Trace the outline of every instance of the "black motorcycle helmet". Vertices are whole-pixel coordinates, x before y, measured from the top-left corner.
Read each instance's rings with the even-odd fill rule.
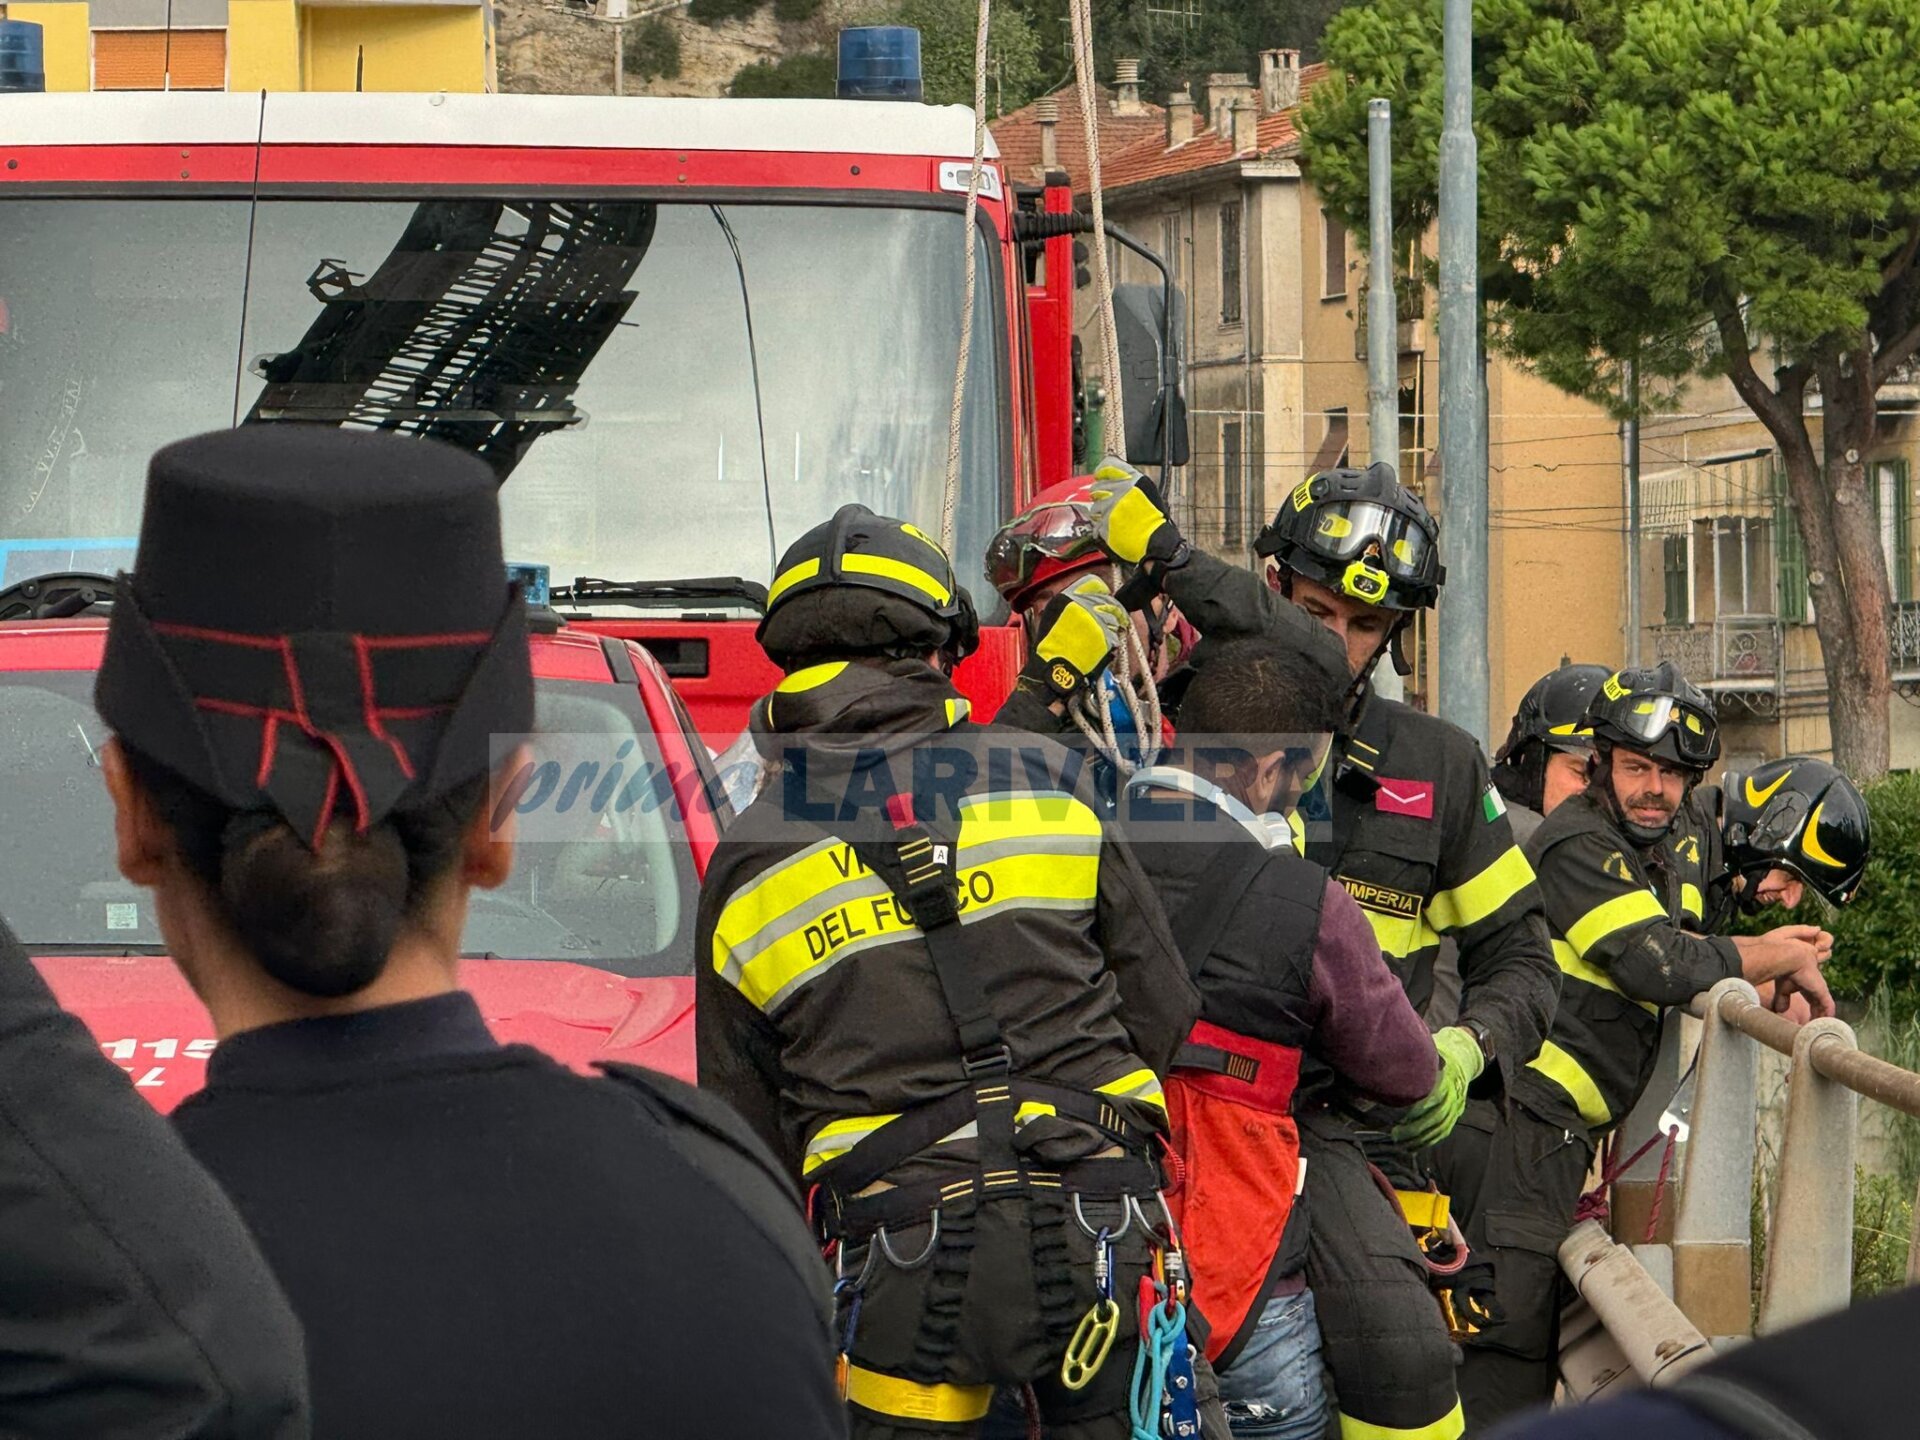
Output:
[[[957,584],[949,558],[938,543],[909,522],[878,515],[860,504],[848,504],[797,539],[780,559],[756,637],[775,663],[790,671],[809,659],[860,654],[914,656],[940,650],[955,664],[977,648],[980,626],[969,594]]]
[[[1583,720],[1592,733],[1596,756],[1596,778],[1601,782],[1604,801],[1626,833],[1639,843],[1650,844],[1670,832],[1672,820],[1655,830],[1632,822],[1621,813],[1611,783],[1612,753],[1617,746],[1675,765],[1689,771],[1688,791],[1720,758],[1720,738],[1710,699],[1668,660],[1651,667],[1620,670],[1606,678],[1590,702]]]
[[[1767,763],[1745,774],[1729,773],[1724,781],[1722,825],[1729,869],[1748,879],[1748,894],[1765,874],[1776,867],[1794,873],[1835,906],[1844,905],[1857,893],[1871,850],[1871,819],[1863,796],[1842,771],[1825,761],[1797,756]]]
[[[1590,753],[1593,748],[1592,732],[1584,722],[1588,705],[1612,672],[1607,667],[1593,664],[1563,664],[1536,682],[1522,697],[1503,747],[1496,754],[1492,777],[1505,799],[1538,812],[1542,810],[1546,760],[1551,752]]]
[[[1298,485],[1254,542],[1256,554],[1275,559],[1282,568],[1335,591],[1385,609],[1409,612],[1434,605],[1445,574],[1437,553],[1438,524],[1419,498],[1399,483],[1391,466],[1381,461],[1363,470],[1342,467],[1319,472]]]

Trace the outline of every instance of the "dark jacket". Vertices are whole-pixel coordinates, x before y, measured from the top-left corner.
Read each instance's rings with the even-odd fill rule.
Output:
[[[754,715],[755,731],[778,771],[717,846],[703,885],[696,949],[701,1084],[731,1101],[797,1176],[818,1168],[906,1112],[969,1089],[955,1030],[922,935],[854,851],[854,843],[887,845],[893,829],[881,809],[887,793],[920,794],[932,836],[955,847],[963,930],[1013,1060],[1013,1076],[1111,1096],[1148,1126],[1161,1123],[1160,1075],[1189,1028],[1199,1004],[1149,884],[1125,849],[1109,840],[1086,787],[1084,758],[1041,736],[968,722],[964,702],[938,672],[909,660],[884,669],[822,666],[790,676]],[[1064,1119],[1040,1119],[1032,1136],[1044,1146],[1051,1131],[1071,1151],[1086,1137]],[[972,1141],[959,1136],[938,1155],[970,1163]]]
[[[1541,1115],[1570,1126],[1578,1121],[1597,1135],[1625,1116],[1638,1098],[1657,1055],[1662,1007],[1686,1003],[1721,979],[1741,973],[1741,956],[1731,940],[1702,935],[1708,881],[1724,870],[1719,834],[1689,801],[1670,834],[1651,845],[1638,845],[1619,828],[1598,796],[1591,791],[1562,803],[1535,833],[1530,847],[1552,932],[1554,954],[1563,980],[1560,1006],[1550,1035],[1511,1088]]]
[[[1479,746],[1460,728],[1398,703],[1370,695],[1354,734],[1345,740],[1320,792],[1325,818],[1308,829],[1307,857],[1327,868],[1360,903],[1416,1008],[1424,1008],[1433,990],[1432,973],[1443,935],[1457,941],[1463,985],[1461,1015],[1487,1027],[1497,1065],[1509,1078],[1521,1059],[1535,1052],[1552,1018],[1558,983],[1532,871],[1514,840]],[[1188,563],[1166,575],[1166,592],[1209,641],[1260,633],[1309,643],[1319,624],[1248,571],[1195,551]]]
[[[0,1432],[10,1437],[85,1437],[89,1440],[167,1436],[187,1440],[295,1440],[307,1434],[305,1365],[294,1315],[231,1203],[78,1020],[61,1009],[11,932],[0,925],[0,1223]]]
[[[305,1325],[319,1440],[523,1440],[527,1437],[826,1437],[842,1433],[825,1317],[824,1274],[798,1215],[798,1201],[769,1158],[722,1105],[660,1075],[623,1069],[622,1078],[581,1078],[530,1047],[497,1045],[469,995],[457,993],[345,1016],[275,1025],[226,1038],[209,1061],[206,1088],[175,1112],[181,1133],[245,1215]]]

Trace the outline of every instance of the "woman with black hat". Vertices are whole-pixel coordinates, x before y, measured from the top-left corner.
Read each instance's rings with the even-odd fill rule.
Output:
[[[494,479],[479,461],[427,442],[307,428],[256,427],[183,441],[153,458],[135,575],[119,580],[96,702],[118,738],[105,755],[123,873],[150,888],[173,957],[207,1006],[221,1039],[202,1091],[176,1112],[181,1134],[235,1199],[307,1330],[316,1437],[821,1436],[839,1432],[819,1272],[788,1184],[723,1106],[640,1070],[585,1080],[529,1048],[498,1046],[454,976],[469,890],[499,885],[512,865],[512,834],[490,825],[490,780],[535,717],[523,608],[505,582]]]

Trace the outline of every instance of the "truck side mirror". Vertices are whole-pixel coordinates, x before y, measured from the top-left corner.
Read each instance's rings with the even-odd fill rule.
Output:
[[[1184,299],[1179,290],[1145,283],[1115,286],[1113,300],[1120,361],[1124,432],[1128,460],[1137,465],[1180,466],[1191,458],[1187,410],[1180,383],[1179,337],[1184,334]]]

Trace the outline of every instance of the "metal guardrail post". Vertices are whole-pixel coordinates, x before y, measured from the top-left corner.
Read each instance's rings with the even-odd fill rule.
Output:
[[[1687,1164],[1675,1222],[1673,1244],[1676,1301],[1690,1320],[1711,1340],[1751,1334],[1751,1212],[1755,1151],[1755,1043],[1729,1025],[1720,1012],[1722,998],[1734,993],[1757,1005],[1755,987],[1734,977],[1720,982],[1708,993],[1687,1146]]]
[[[1821,1047],[1857,1051],[1853,1030],[1843,1022],[1829,1018],[1809,1022],[1795,1036],[1786,1123],[1778,1171],[1777,1201],[1770,1231],[1758,1329],[1765,1334],[1846,1307],[1851,1295],[1855,1133],[1858,1106],[1856,1093],[1817,1069],[1814,1052]]]
[[[1575,1227],[1558,1251],[1561,1267],[1625,1353],[1636,1374],[1648,1384],[1667,1383],[1712,1358],[1711,1346],[1626,1249],[1613,1241],[1597,1221],[1585,1221]]]
[[[1612,1234],[1630,1245],[1643,1241],[1657,1199],[1660,1203],[1660,1223],[1651,1239],[1662,1244],[1669,1238],[1675,1214],[1672,1194],[1684,1158],[1676,1153],[1672,1172],[1667,1176],[1666,1195],[1661,1198],[1660,1173],[1666,1150],[1658,1143],[1615,1180],[1611,1196]],[[1619,1154],[1630,1155],[1660,1131],[1660,1120],[1684,1073],[1684,1017],[1679,1009],[1668,1010],[1654,1067],[1639,1102],[1618,1127]]]

